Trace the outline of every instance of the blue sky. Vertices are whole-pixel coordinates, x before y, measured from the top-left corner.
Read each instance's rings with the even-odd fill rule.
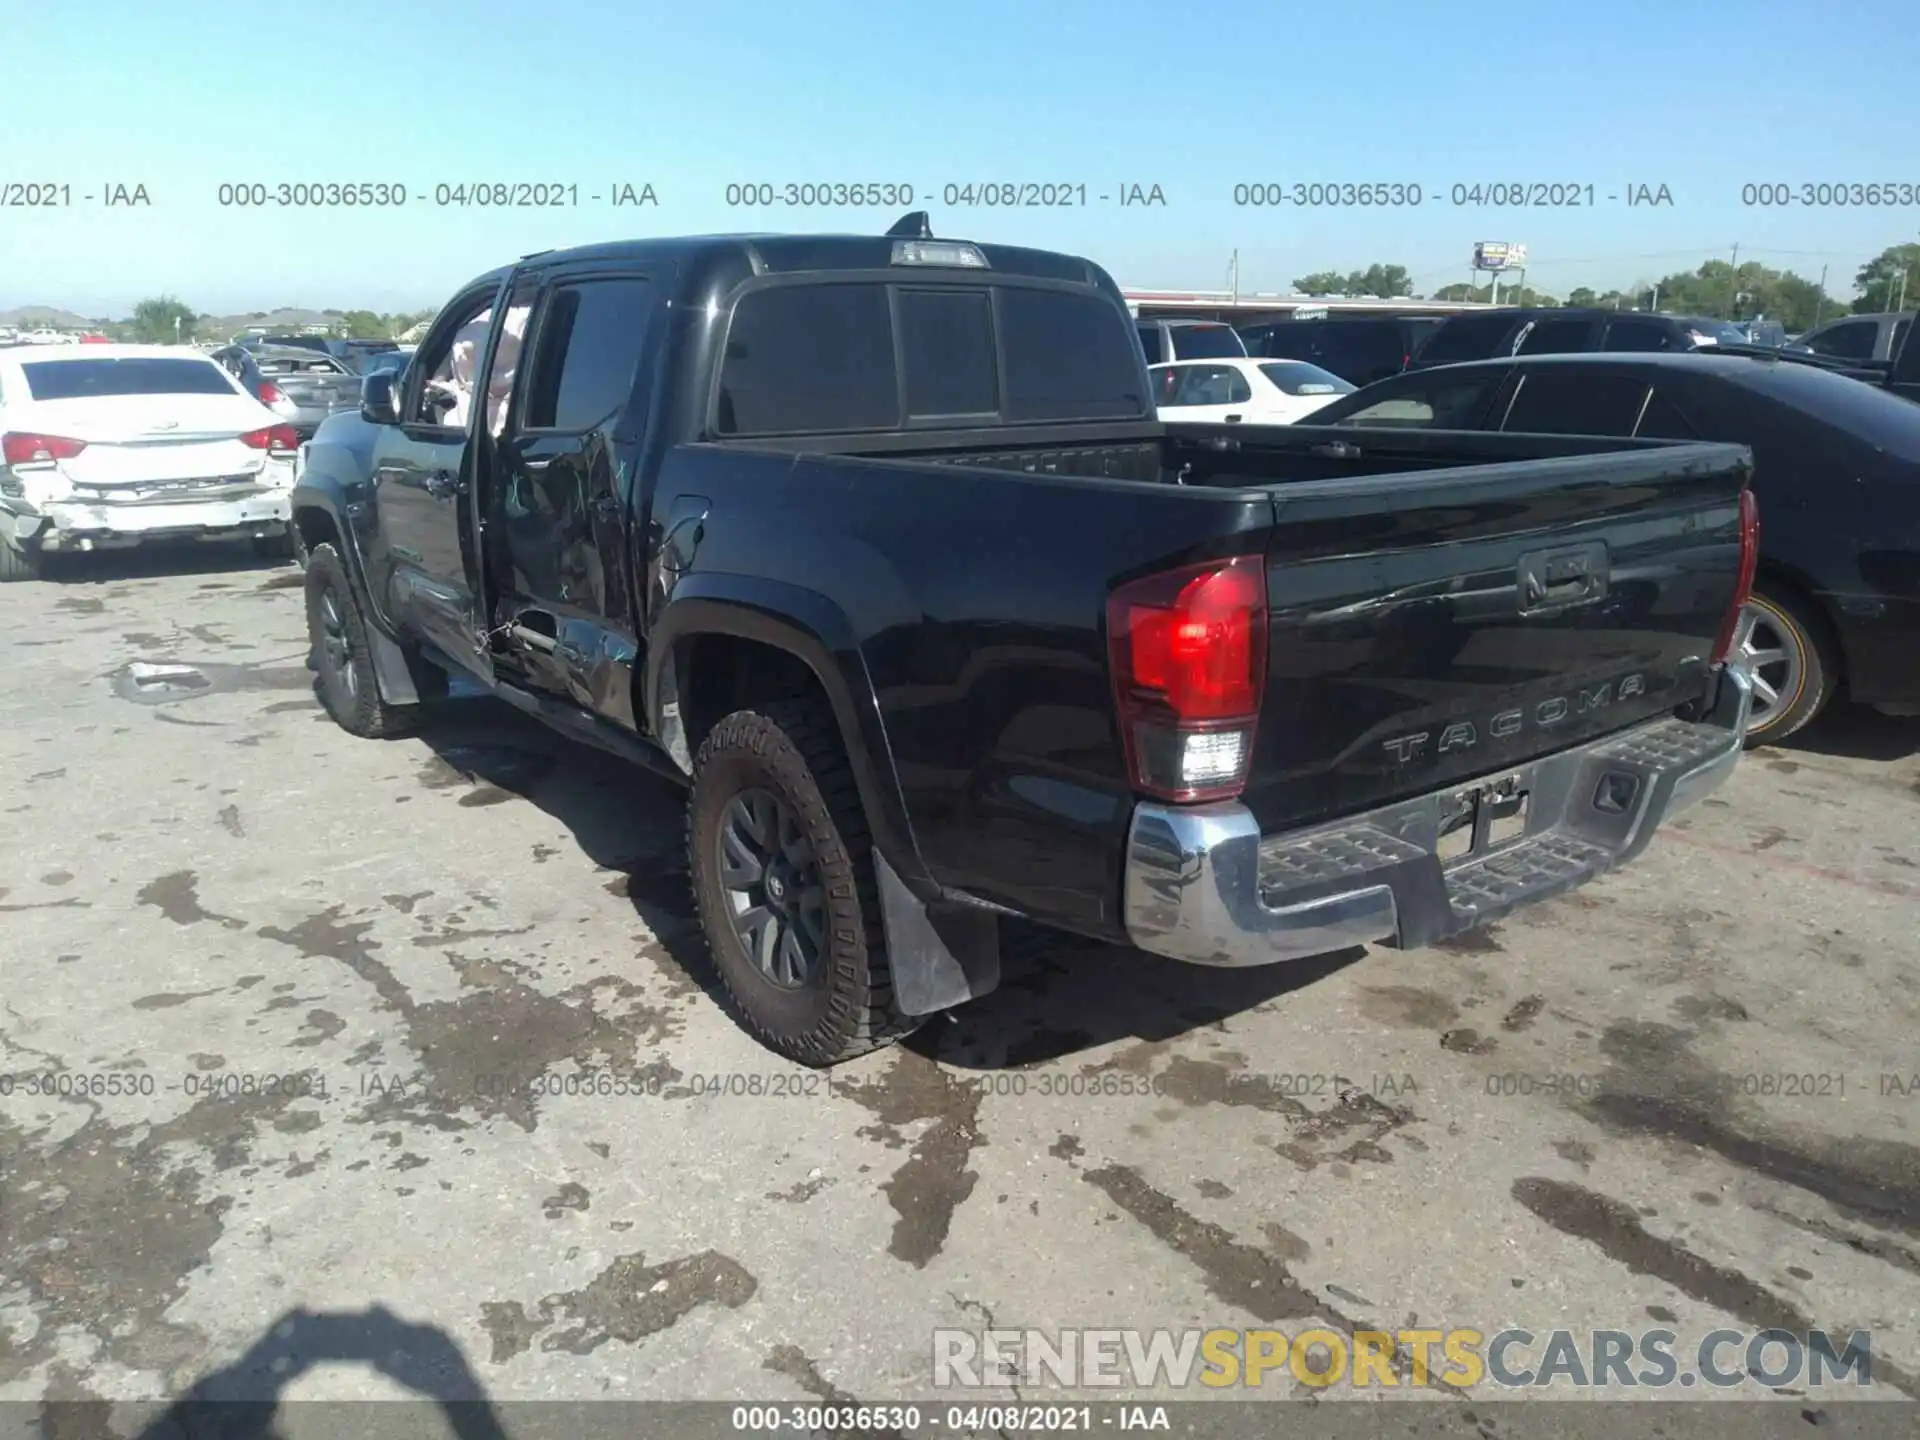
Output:
[[[112,315],[157,292],[218,313],[278,304],[429,308],[465,278],[523,252],[622,236],[749,230],[880,230],[897,216],[890,210],[729,208],[728,182],[887,182],[914,186],[938,233],[1071,250],[1101,261],[1125,286],[1221,287],[1237,246],[1243,289],[1284,290],[1295,275],[1380,261],[1407,265],[1421,291],[1462,278],[1475,240],[1527,243],[1532,281],[1552,291],[1626,284],[1730,253],[1799,271],[1845,297],[1858,264],[1887,245],[1920,238],[1920,209],[1744,208],[1743,182],[1890,181],[1920,188],[1920,123],[1910,99],[1920,73],[1914,0],[1637,0],[1486,8],[1424,0],[1202,0],[837,0],[659,5],[639,0],[330,0],[318,7],[183,0],[0,0],[0,182],[70,183],[71,208],[0,210],[0,308],[35,302]],[[398,181],[413,198],[397,210],[239,210],[218,204],[222,181]],[[1397,181],[1426,190],[1418,209],[1236,208],[1236,182]],[[578,184],[578,207],[487,212],[433,204],[436,185],[494,179]],[[1445,203],[1450,185],[1502,181],[1594,184],[1595,209],[1474,210]],[[985,181],[1084,183],[1092,203],[1064,210],[968,208],[943,203],[943,186]],[[114,181],[147,186],[150,207],[109,211],[79,198]],[[654,185],[659,207],[621,210],[586,198],[619,182]],[[1166,207],[1123,208],[1096,198],[1132,184],[1161,186]],[[1633,208],[1604,198],[1638,184],[1669,187],[1671,207]]]

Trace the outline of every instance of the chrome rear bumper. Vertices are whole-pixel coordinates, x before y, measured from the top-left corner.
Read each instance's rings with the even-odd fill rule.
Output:
[[[1752,686],[1745,670],[1723,670],[1712,714],[1697,722],[1663,718],[1502,772],[1305,830],[1263,837],[1251,812],[1237,802],[1185,807],[1143,803],[1135,808],[1129,835],[1123,899],[1127,933],[1140,949],[1201,965],[1248,966],[1302,958],[1369,942],[1414,947],[1472,928],[1582,883],[1645,850],[1658,826],[1717,788],[1739,763],[1750,715]],[[1509,779],[1528,796],[1524,832],[1446,865],[1441,858],[1443,824],[1481,784]]]

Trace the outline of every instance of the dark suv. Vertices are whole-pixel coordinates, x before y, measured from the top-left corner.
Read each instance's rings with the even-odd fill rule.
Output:
[[[1447,319],[1418,352],[1410,369],[1527,354],[1588,352],[1684,352],[1715,344],[1749,344],[1747,331],[1729,322],[1710,318],[1599,309],[1547,308],[1519,308],[1457,315]]]
[[[1250,355],[1309,362],[1360,387],[1402,372],[1442,322],[1440,317],[1329,316],[1315,319],[1285,319],[1244,326],[1240,332]]]
[[[1143,352],[1149,365],[1189,359],[1214,359],[1246,356],[1248,352],[1239,335],[1231,325],[1218,321],[1172,318],[1143,318],[1135,322]]]

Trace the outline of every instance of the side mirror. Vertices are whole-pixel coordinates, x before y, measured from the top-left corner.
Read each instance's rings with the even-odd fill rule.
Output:
[[[400,419],[396,406],[394,387],[395,375],[383,371],[368,375],[363,379],[360,411],[363,419],[375,425],[397,425]]]

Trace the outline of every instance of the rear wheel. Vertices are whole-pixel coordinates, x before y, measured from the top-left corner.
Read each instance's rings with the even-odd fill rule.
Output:
[[[751,1033],[776,1052],[809,1066],[825,1066],[893,1042],[921,1023],[897,1010],[888,968],[870,835],[831,714],[815,702],[787,700],[730,713],[708,735],[696,759],[687,823],[688,862],[697,908],[716,970]]]
[[[1832,696],[1838,677],[1837,657],[1824,627],[1808,603],[1787,589],[1762,582],[1753,592],[1736,629],[1734,653],[1753,673],[1754,697],[1747,742],[1752,745],[1777,743],[1801,729],[1820,713]]]
[[[0,539],[0,583],[13,583],[43,578],[45,556],[36,548],[26,548],[9,539]]]
[[[420,706],[391,704],[381,699],[364,615],[342,557],[333,545],[323,543],[311,549],[304,582],[310,641],[310,665],[317,673],[317,689],[323,705],[341,727],[353,734],[368,738],[382,738],[407,732],[419,722]]]

